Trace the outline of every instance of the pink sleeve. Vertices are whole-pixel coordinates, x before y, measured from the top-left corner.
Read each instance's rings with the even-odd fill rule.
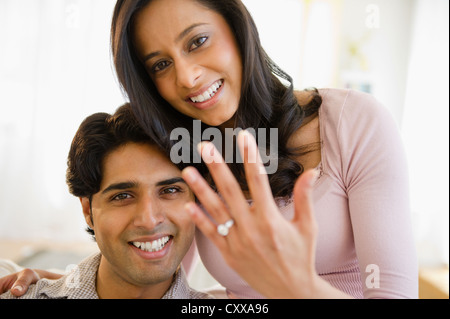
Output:
[[[365,298],[418,298],[418,264],[412,227],[409,197],[409,185],[407,163],[398,128],[390,112],[369,95],[354,91],[350,91],[341,114],[338,131],[342,160],[342,177],[347,189],[351,222],[353,230],[355,246],[360,267]]]

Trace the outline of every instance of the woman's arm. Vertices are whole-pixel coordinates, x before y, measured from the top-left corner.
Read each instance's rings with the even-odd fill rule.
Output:
[[[362,284],[365,298],[418,298],[418,263],[413,233],[409,200],[409,186],[407,162],[398,127],[392,115],[388,110],[370,95],[355,91],[350,91],[341,114],[338,133],[342,159],[342,176],[348,197],[350,214],[356,251],[361,271]]]
[[[0,278],[0,294],[4,293],[11,289],[11,293],[15,296],[19,297],[23,295],[27,292],[29,286],[36,283],[39,279],[43,278],[52,279],[59,279],[63,275],[50,272],[43,270],[26,268],[18,272]]]

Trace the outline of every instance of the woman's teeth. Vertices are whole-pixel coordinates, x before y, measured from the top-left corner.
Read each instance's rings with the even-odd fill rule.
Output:
[[[222,86],[223,82],[223,80],[220,80],[216,82],[202,94],[194,97],[191,97],[190,100],[195,103],[203,102],[207,101],[213,97],[221,86]]]
[[[154,252],[162,250],[169,240],[171,238],[168,236],[166,236],[159,239],[155,240],[151,242],[132,242],[133,245],[138,248],[144,251],[150,252]]]

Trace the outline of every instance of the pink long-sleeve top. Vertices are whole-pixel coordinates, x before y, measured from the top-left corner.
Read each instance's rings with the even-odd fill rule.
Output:
[[[321,163],[317,168],[320,174],[313,191],[314,207],[318,228],[318,235],[316,257],[316,272],[333,286],[356,298],[418,298],[418,264],[412,231],[409,200],[408,172],[405,155],[398,128],[390,112],[370,95],[352,90],[325,89],[320,91],[323,101],[319,114],[321,145]],[[227,265],[219,251],[201,232],[196,232],[196,245],[202,261],[212,276],[225,287],[228,294],[240,298],[265,298],[250,287],[240,276]],[[281,213],[288,219],[292,218],[294,211],[294,203],[288,202],[280,206]]]

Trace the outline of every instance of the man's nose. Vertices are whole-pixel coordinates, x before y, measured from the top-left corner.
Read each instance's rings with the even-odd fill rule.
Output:
[[[134,225],[137,227],[143,227],[148,229],[152,229],[156,227],[160,224],[164,222],[165,218],[163,211],[158,203],[155,199],[148,197],[149,198],[142,199],[136,207],[136,210],[134,218]]]

